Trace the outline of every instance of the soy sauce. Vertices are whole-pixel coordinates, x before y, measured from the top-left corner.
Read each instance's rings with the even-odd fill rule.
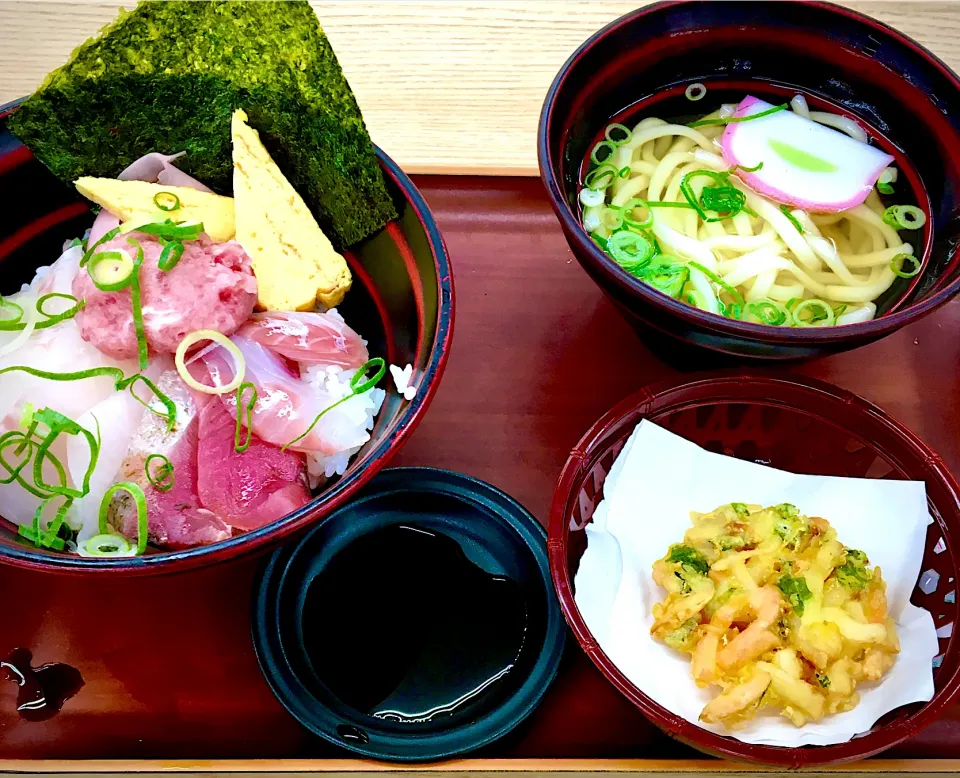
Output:
[[[79,671],[68,665],[60,663],[42,665],[36,668],[32,667],[32,655],[30,651],[17,648],[6,659],[0,660],[0,680],[12,681],[18,685],[17,710],[20,717],[28,721],[42,721],[50,718],[60,711],[64,703],[81,689],[84,683]]]
[[[320,682],[348,706],[378,719],[413,725],[474,715],[509,691],[511,681],[523,651],[527,630],[527,608],[523,588],[514,580],[485,572],[467,558],[459,544],[450,538],[416,526],[397,525],[381,529],[351,543],[310,583],[300,616],[305,652]]]

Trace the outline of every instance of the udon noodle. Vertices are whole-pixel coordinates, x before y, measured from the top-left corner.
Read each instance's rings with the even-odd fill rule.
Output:
[[[920,268],[912,246],[897,231],[922,227],[926,216],[913,206],[885,207],[875,187],[862,204],[837,213],[815,213],[781,204],[750,189],[738,175],[742,169],[732,165],[722,156],[719,141],[726,124],[688,126],[649,116],[630,129],[616,123],[607,128],[605,139],[592,150],[592,165],[580,194],[585,229],[625,270],[672,297],[712,313],[758,323],[797,326],[847,324],[873,319],[877,312],[876,302],[898,278],[915,276]],[[867,139],[862,129],[849,118],[810,110],[800,95],[790,105],[796,114],[835,128],[864,143]],[[729,120],[737,106],[725,105],[703,119]],[[890,167],[880,175],[880,189],[889,192],[897,171]]]

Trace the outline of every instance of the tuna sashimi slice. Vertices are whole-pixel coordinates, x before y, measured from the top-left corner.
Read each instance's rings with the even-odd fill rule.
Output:
[[[201,504],[237,528],[245,530],[255,529],[282,517],[306,504],[311,498],[306,482],[305,455],[292,451],[282,452],[279,447],[264,442],[254,435],[247,450],[241,454],[235,451],[236,416],[220,401],[212,400],[201,409],[199,423],[198,470],[198,492]]]
[[[304,365],[338,366],[347,369],[357,369],[369,359],[369,354],[362,338],[350,328],[335,309],[324,313],[300,312],[270,312],[254,314],[237,333],[286,358]]]
[[[721,144],[724,158],[731,164],[747,168],[762,167],[755,171],[740,169],[736,175],[754,190],[780,203],[819,213],[833,213],[843,211],[863,203],[882,172],[895,159],[883,151],[788,110],[781,110],[759,118],[728,124],[722,136]],[[748,95],[739,105],[733,117],[742,118],[773,109],[773,105]]]
[[[231,537],[231,528],[221,517],[202,507],[198,496],[197,477],[198,436],[201,406],[210,401],[199,403],[175,369],[164,372],[157,381],[158,388],[177,404],[177,420],[174,429],[167,433],[165,419],[151,412],[145,413],[127,455],[120,469],[119,480],[134,482],[142,488],[147,498],[149,539],[154,545],[175,549],[217,542]],[[137,538],[136,510],[130,497],[121,491],[114,499],[108,518],[121,534],[135,542]],[[169,458],[174,468],[175,483],[171,491],[163,492],[152,487],[146,478],[145,463],[150,454],[163,454]]]

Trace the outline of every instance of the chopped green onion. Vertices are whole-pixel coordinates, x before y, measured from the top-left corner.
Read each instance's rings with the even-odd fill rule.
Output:
[[[46,319],[35,323],[34,328],[38,330],[48,328],[73,317],[84,307],[84,301],[78,299],[73,295],[55,292],[41,296],[36,302],[36,311]],[[25,329],[26,325],[22,320],[23,309],[17,304],[10,302],[4,302],[0,297],[0,331],[21,331]],[[69,300],[74,303],[71,307],[58,314],[49,314],[43,310],[44,303],[53,298]],[[5,318],[1,315],[5,307],[11,309],[16,308],[20,315],[15,318]]]
[[[722,300],[718,298],[718,305],[720,309],[720,313],[725,317],[739,320],[742,316],[743,310],[743,306],[736,303],[727,304]]]
[[[607,206],[601,210],[599,216],[601,224],[613,233],[622,228],[624,223],[624,216],[622,210],[614,206]]]
[[[921,262],[913,255],[903,253],[895,256],[891,262],[890,267],[894,274],[902,278],[913,278],[920,272],[921,266]],[[902,269],[905,262],[912,262],[912,270],[907,272]]]
[[[180,199],[175,193],[169,192],[158,192],[153,199],[155,205],[161,210],[167,212],[178,210],[182,207]]]
[[[157,415],[167,419],[167,434],[173,431],[177,416],[177,407],[175,402],[168,396],[159,390],[152,380],[141,373],[138,373],[124,380],[122,387],[118,386],[118,390],[128,388],[132,397],[149,410]],[[138,381],[144,383],[155,395],[167,412],[163,413],[154,408],[152,404],[140,398],[133,389]]]
[[[927,219],[926,214],[919,208],[915,206],[905,205],[895,205],[887,208],[884,212],[882,217],[884,222],[895,229],[900,230],[914,230],[922,228],[926,223]]]
[[[790,208],[785,205],[780,205],[780,210],[796,229],[800,234],[804,234],[804,228],[802,224],[792,213]]]
[[[250,382],[243,382],[238,386],[236,398],[237,410],[234,448],[237,453],[243,453],[249,448],[252,438],[252,432],[251,428],[253,411],[258,399],[258,393],[255,385]],[[247,389],[251,395],[244,406],[243,400],[243,394]],[[241,436],[244,426],[246,427],[246,439],[241,443]]]
[[[838,306],[834,310],[834,314],[836,320],[848,309],[848,305],[844,303]]]
[[[589,189],[605,189],[610,186],[619,174],[617,169],[610,165],[600,165],[587,173],[582,184]]]
[[[120,491],[125,491],[131,496],[135,503],[137,511],[138,540],[136,550],[137,555],[145,553],[148,537],[148,526],[147,503],[145,495],[140,486],[131,482],[122,482],[113,485],[105,493],[99,509],[99,531],[101,535],[109,533],[107,517],[112,500],[115,494]]]
[[[23,308],[16,303],[5,300],[0,295],[0,330],[7,330],[12,329],[21,322],[24,314]]]
[[[639,198],[632,198],[627,204],[623,206],[622,213],[623,222],[632,227],[643,229],[649,229],[653,224],[654,218],[652,210],[647,207],[647,202]],[[639,220],[633,218],[633,211],[638,208],[646,208],[646,217]]]
[[[70,498],[81,498],[90,493],[90,480],[97,464],[100,446],[97,438],[88,430],[69,418],[50,408],[45,408],[35,412],[33,422],[38,422],[47,426],[49,431],[37,448],[33,464],[33,478],[36,488],[54,494],[60,494]],[[50,451],[55,440],[63,433],[80,436],[86,439],[90,452],[90,461],[79,490],[68,486],[66,475],[61,463]],[[45,482],[43,474],[43,464],[48,461],[53,465],[60,480],[60,484],[49,484]]]
[[[814,298],[801,301],[792,309],[792,315],[795,325],[800,327],[813,326],[817,326],[816,323],[824,321],[827,326],[833,325],[835,321],[835,315],[833,309],[829,304],[822,300]],[[801,314],[808,310],[812,316],[808,319],[801,318]]]
[[[144,468],[146,477],[151,486],[161,492],[167,492],[173,489],[175,482],[175,478],[174,467],[169,458],[162,454],[154,453],[146,457]],[[160,464],[151,473],[151,463],[155,460],[159,460]]]
[[[84,548],[90,556],[101,557],[126,557],[131,555],[133,548],[125,537],[117,534],[109,533],[102,533],[88,539],[84,544]]]
[[[641,268],[646,265],[654,255],[654,245],[643,235],[627,230],[622,230],[610,236],[607,241],[607,250],[609,255],[628,272],[635,274]]]
[[[384,358],[376,357],[364,363],[355,373],[350,381],[351,392],[324,409],[316,416],[306,430],[296,438],[284,445],[281,450],[286,450],[310,434],[316,425],[325,414],[355,396],[373,389],[386,373],[386,364]],[[375,369],[373,376],[367,378],[367,374],[371,369]]]
[[[705,85],[699,82],[695,82],[687,86],[685,93],[686,100],[687,99],[694,102],[701,100],[707,93],[707,89]]]
[[[42,379],[60,381],[70,381],[101,377],[109,377],[114,380],[116,391],[122,391],[130,387],[133,397],[150,410],[168,419],[168,431],[172,430],[176,420],[176,404],[167,396],[161,392],[151,380],[139,373],[126,378],[120,368],[103,366],[82,371],[61,373],[46,371],[26,366],[15,365],[0,369],[0,375],[10,372],[23,372]],[[156,394],[161,403],[165,406],[167,413],[161,414],[144,401],[137,397],[132,388],[137,381],[142,381]]]
[[[41,296],[36,303],[36,310],[47,319],[37,323],[36,329],[43,329],[74,317],[84,306],[84,301],[78,299],[71,294],[59,293],[54,292]],[[67,300],[73,303],[72,306],[58,314],[50,314],[43,310],[44,303],[49,300],[54,298]]]
[[[681,182],[680,190],[691,207],[693,207],[704,222],[716,222],[731,218],[745,208],[746,196],[744,192],[729,184],[729,173],[701,169],[685,174]],[[698,200],[694,194],[691,181],[697,177],[706,177],[714,180],[717,184],[706,186],[702,189]],[[708,217],[706,211],[710,210],[723,215],[716,217]]]
[[[628,143],[632,138],[632,131],[624,125],[617,123],[613,123],[606,128],[605,133],[606,140],[618,146]],[[614,132],[622,133],[623,137],[619,138],[612,137]]]
[[[727,118],[704,119],[688,124],[690,128],[713,125],[725,125],[731,123],[738,123],[758,119],[787,109],[787,104],[783,104],[748,116],[736,117],[732,116]]]
[[[800,302],[800,298],[794,298],[789,299],[785,304],[785,308],[789,311],[799,302]]]
[[[144,257],[142,245],[134,238],[128,238],[127,242],[137,247],[137,257],[134,261],[134,266],[130,282],[131,298],[133,313],[134,328],[137,340],[139,363],[140,370],[145,370],[148,365],[148,349],[144,327],[142,313],[139,273]]]
[[[689,209],[696,209],[696,207],[687,202],[659,201],[644,201],[648,207],[667,207]]]
[[[134,226],[133,231],[154,235],[170,240],[196,240],[205,228],[201,222],[174,222],[169,219],[163,222],[158,222]]]
[[[764,324],[774,326],[779,326],[786,323],[790,315],[787,309],[775,302],[769,301],[753,301],[746,304],[746,311],[756,317]]]
[[[676,258],[669,255],[659,255],[651,262],[640,269],[636,275],[649,285],[673,298],[678,299],[689,278],[690,272],[688,267],[678,262]]]
[[[79,238],[73,238],[69,244],[69,248],[82,247],[85,243]]]
[[[80,267],[84,267],[96,251],[99,246],[116,237],[120,232],[120,228],[117,227],[110,230],[106,233],[90,247],[85,252],[80,262]]]
[[[617,144],[607,140],[604,140],[597,143],[592,150],[590,156],[591,161],[596,165],[600,165],[610,159],[616,151],[617,148]],[[601,159],[600,154],[604,149],[608,149],[610,152]]]
[[[119,250],[113,250],[96,253],[89,262],[88,272],[95,286],[102,291],[113,292],[121,291],[131,285],[134,266],[134,262],[126,252]]]
[[[64,542],[58,536],[61,527],[64,523],[66,515],[73,503],[73,499],[67,498],[58,510],[52,522],[48,523],[48,527],[46,532],[41,539],[41,545],[48,548],[56,546],[56,540],[60,540],[61,549]]]
[[[158,260],[158,266],[161,271],[168,272],[176,266],[184,252],[184,246],[182,242],[176,241],[166,241]]]
[[[877,188],[880,193],[888,195],[894,193],[894,189],[892,183],[896,181],[897,177],[897,169],[889,167],[883,170],[878,177]]]
[[[735,304],[741,307],[745,304],[744,298],[738,290],[725,281],[717,274],[701,264],[690,260],[689,265],[704,274],[704,275],[732,297]]]
[[[619,178],[624,179],[628,178],[630,174],[631,170],[630,166],[626,165],[619,170],[618,174]]]
[[[730,172],[742,171],[751,173],[760,171],[763,167],[764,163],[761,160],[756,166],[750,167],[738,164],[734,165],[731,169]]]
[[[585,188],[580,191],[579,196],[580,203],[587,207],[594,207],[603,204],[605,197],[604,190],[591,189]]]

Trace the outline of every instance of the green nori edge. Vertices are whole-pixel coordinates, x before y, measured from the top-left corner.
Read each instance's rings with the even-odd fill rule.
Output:
[[[341,250],[373,234],[397,215],[356,100],[310,5],[303,0],[286,2],[172,1],[142,2],[75,50],[67,64],[49,74],[42,86],[7,121],[8,128],[56,175],[69,184],[82,175],[113,177],[138,157],[151,151],[188,153],[175,164],[223,195],[232,193],[230,118],[235,108],[243,108],[279,167],[302,196],[335,246]]]

